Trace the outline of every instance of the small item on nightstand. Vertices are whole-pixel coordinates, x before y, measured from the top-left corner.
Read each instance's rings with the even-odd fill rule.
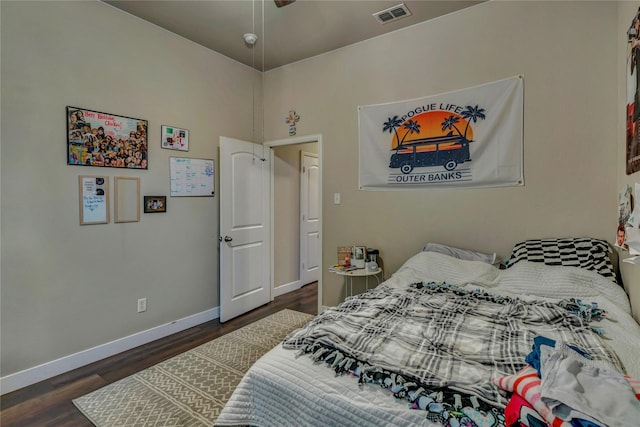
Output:
[[[345,256],[344,262],[344,266],[346,267],[350,267],[351,266],[350,255],[348,252]]]
[[[367,256],[369,260],[369,261],[378,263],[377,262],[378,260],[377,259],[379,254],[379,250],[371,248],[368,248],[367,251]]]
[[[329,272],[338,273],[342,273],[351,271],[356,270],[356,266],[346,266],[342,264],[336,264],[329,268]]]
[[[353,246],[352,251],[352,257],[351,264],[360,269],[364,269],[365,267],[366,251],[366,247],[362,246]]]
[[[378,261],[379,253],[379,249],[370,248],[368,249],[367,250],[367,257],[368,263],[367,261],[366,266],[367,270],[372,271],[376,271],[379,267]]]
[[[369,271],[375,271],[378,269],[378,265],[377,262],[373,261],[369,261],[365,263],[365,268]]]

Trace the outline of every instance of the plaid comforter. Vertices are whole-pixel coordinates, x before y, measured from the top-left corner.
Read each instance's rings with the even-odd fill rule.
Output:
[[[414,388],[434,390],[450,389],[479,398],[492,405],[502,407],[506,404],[506,395],[491,383],[491,378],[515,373],[525,366],[525,357],[531,350],[534,337],[540,335],[576,345],[584,349],[595,359],[609,360],[622,370],[621,363],[615,354],[585,322],[557,304],[542,301],[530,302],[492,295],[482,291],[471,291],[441,283],[417,283],[405,288],[383,285],[364,294],[351,297],[337,307],[327,309],[304,327],[290,334],[283,342],[284,348],[297,349],[329,364],[338,372],[350,372],[358,376],[362,382],[377,382],[386,387],[392,388],[397,397],[401,397],[402,384],[384,382],[400,377],[415,384]],[[386,373],[385,377],[379,381],[375,379],[377,373]]]

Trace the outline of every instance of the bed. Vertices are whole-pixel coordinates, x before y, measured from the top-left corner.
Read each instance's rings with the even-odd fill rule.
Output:
[[[572,361],[574,351],[591,359],[584,365],[608,377],[599,383],[625,389],[612,394],[629,406],[621,413],[590,419],[603,425],[615,416],[640,418],[640,382],[640,327],[632,318],[628,297],[616,280],[615,270],[609,259],[609,244],[595,238],[529,240],[516,244],[505,270],[482,260],[479,254],[436,250],[429,246],[406,261],[388,280],[366,293],[347,298],[342,304],[325,310],[257,361],[242,379],[214,425],[299,426],[401,426],[498,427],[516,425],[571,425],[558,417],[564,407],[539,397],[540,388],[552,384],[550,371],[557,376],[562,362]],[[531,360],[543,365],[546,383],[537,378]],[[593,397],[588,389],[579,396]],[[599,398],[610,407],[615,404]],[[564,361],[559,354],[570,354]]]

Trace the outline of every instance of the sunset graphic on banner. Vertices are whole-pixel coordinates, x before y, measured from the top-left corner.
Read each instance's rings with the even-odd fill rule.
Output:
[[[384,125],[384,131],[395,133],[391,139],[391,149],[394,150],[401,146],[410,145],[425,138],[453,136],[454,135],[464,136],[468,141],[473,141],[473,130],[468,121],[460,115],[446,111],[429,111],[418,115],[399,124],[397,131],[393,131],[395,121],[391,117]],[[426,148],[418,148],[419,151]],[[476,110],[480,110],[476,106]]]

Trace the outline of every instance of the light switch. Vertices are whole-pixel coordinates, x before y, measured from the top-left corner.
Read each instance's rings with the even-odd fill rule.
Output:
[[[334,204],[339,205],[337,204],[341,204],[341,194],[339,193],[334,193]]]

